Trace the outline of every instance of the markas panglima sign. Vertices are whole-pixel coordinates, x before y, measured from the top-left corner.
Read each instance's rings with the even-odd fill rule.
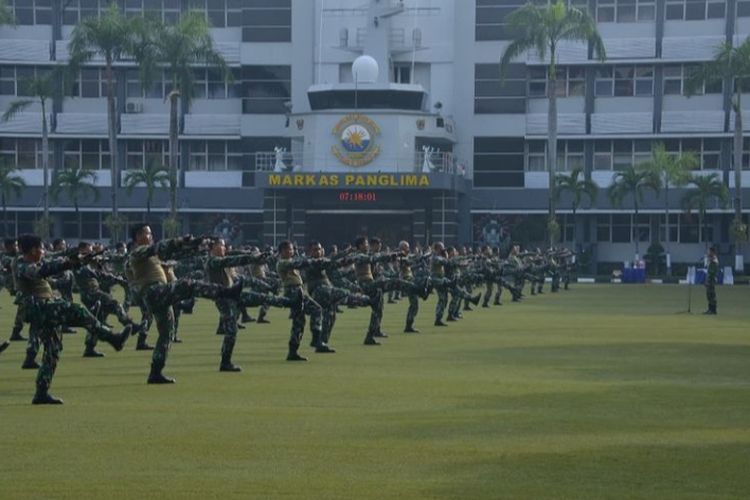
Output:
[[[266,180],[266,186],[272,188],[393,188],[427,188],[431,187],[430,177],[426,174],[383,174],[377,173],[365,174],[298,174],[292,173],[284,174],[268,173]]]

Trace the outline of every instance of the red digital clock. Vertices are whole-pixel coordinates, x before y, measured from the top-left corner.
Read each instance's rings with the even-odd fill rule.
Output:
[[[343,191],[339,193],[338,198],[340,202],[377,202],[377,193],[372,191]]]

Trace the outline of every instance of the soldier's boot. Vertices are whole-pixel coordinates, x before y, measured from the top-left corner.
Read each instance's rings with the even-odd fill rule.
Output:
[[[476,306],[479,304],[481,297],[481,293],[478,293],[469,300],[470,303]],[[464,310],[471,310],[471,308],[467,307],[465,307]]]
[[[88,358],[98,358],[103,357],[106,355],[104,353],[100,352],[95,349],[95,345],[89,344],[88,346],[87,344],[83,353],[83,357]]]
[[[288,354],[286,360],[289,361],[307,361],[307,358],[300,355],[298,353],[299,344],[293,342],[289,342],[289,349]]]
[[[120,334],[114,335],[105,340],[118,352],[122,350],[126,342],[131,335],[136,329],[135,324],[129,323],[131,324],[126,325]]]
[[[39,405],[48,404],[59,405],[63,404],[63,400],[49,394],[46,388],[44,389],[37,388],[37,390],[32,400],[32,405]]]
[[[154,349],[153,346],[149,345],[146,340],[148,335],[142,331],[138,336],[136,347],[136,351],[151,351]]]
[[[147,380],[147,384],[172,384],[176,382],[174,378],[167,377],[162,374],[162,368],[156,366],[152,363],[151,370],[149,376]]]
[[[405,329],[404,328],[404,333],[419,333],[419,330],[414,328],[413,325],[413,323],[407,323]]]
[[[222,359],[219,370],[221,372],[241,372],[242,368],[238,366],[233,364],[230,360],[226,360]]]
[[[451,314],[449,314],[446,319],[447,322],[453,322],[457,321],[458,318]]]
[[[0,353],[1,353],[9,347],[10,343],[9,341],[2,341],[4,342],[0,343]]]
[[[317,347],[320,345],[321,341],[321,335],[319,331],[313,331],[312,334],[311,342],[310,343],[310,347]]]
[[[253,317],[249,315],[247,311],[243,309],[241,319],[241,323],[249,323],[257,321],[253,318]]]
[[[500,296],[498,295],[496,295],[494,300],[493,305],[500,306],[498,305],[502,305],[501,303]]]
[[[220,372],[240,372],[242,371],[241,367],[237,366],[232,363],[232,356],[234,345],[234,339],[227,335],[224,340],[222,347],[222,352],[221,361],[219,369]]]
[[[332,348],[326,344],[321,342],[320,345],[317,346],[315,350],[316,353],[336,353],[335,349]]]
[[[238,330],[242,330],[246,329],[246,326],[240,322],[239,321],[236,325]]]
[[[389,336],[388,334],[379,330],[373,334],[373,337],[384,338],[388,338]]]
[[[15,326],[13,329],[11,334],[9,338],[10,341],[24,341],[29,340],[21,335],[22,327]]]
[[[39,369],[40,365],[36,362],[35,357],[35,353],[27,350],[26,356],[24,361],[21,367],[23,369]]]
[[[259,312],[257,320],[258,325],[259,324],[268,324],[271,322],[270,321],[266,319],[266,312],[265,308],[262,307]]]
[[[441,318],[437,318],[434,323],[434,326],[443,327],[448,326],[447,324],[443,322]]]
[[[192,299],[185,300],[180,303],[180,308],[182,312],[189,315],[193,314],[194,308],[196,302],[195,298],[190,298]]]

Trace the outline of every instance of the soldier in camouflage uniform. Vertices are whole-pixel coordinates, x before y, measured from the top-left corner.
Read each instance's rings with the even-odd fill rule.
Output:
[[[486,289],[484,294],[484,298],[482,304],[482,308],[488,308],[490,299],[492,298],[493,290],[496,281],[498,281],[497,274],[498,270],[495,266],[495,259],[493,255],[491,247],[486,244],[482,249],[482,263],[480,271],[483,276]]]
[[[295,249],[294,244],[288,241],[282,241],[278,248],[279,253],[276,268],[284,290],[284,296],[291,300],[294,306],[291,312],[292,325],[288,345],[289,349],[286,361],[308,361],[305,357],[298,354],[298,350],[301,343],[305,325],[305,316],[310,315],[310,327],[313,337],[322,338],[322,307],[306,293],[303,280],[300,271],[309,268],[312,263],[309,259],[295,258]]]
[[[707,257],[707,270],[705,284],[708,308],[703,314],[710,315],[717,315],[717,302],[716,287],[719,269],[719,263],[717,255],[717,251],[715,246],[710,246]]]
[[[227,372],[238,372],[242,369],[232,363],[232,356],[237,336],[239,307],[254,307],[261,305],[291,308],[292,304],[290,299],[265,293],[263,294],[250,291],[242,292],[238,300],[227,298],[219,298],[214,301],[220,314],[219,329],[224,336],[221,351],[220,371]],[[211,241],[209,247],[210,254],[205,263],[205,275],[210,282],[228,288],[234,285],[235,277],[233,268],[254,264],[260,264],[266,259],[267,255],[258,253],[240,253],[226,256],[227,247],[224,240],[219,238]]]
[[[100,282],[106,280],[121,283],[124,279],[97,268],[90,262],[74,270],[74,278],[80,294],[82,304],[101,322],[105,324],[109,315],[115,315],[122,326],[134,325],[132,319],[128,316],[123,307],[108,293],[105,293],[100,287]],[[103,353],[96,351],[97,338],[95,332],[88,330],[85,343],[84,357],[104,357]],[[80,242],[78,246],[78,253],[84,256],[92,254],[93,250],[92,245],[87,242]]]
[[[43,361],[38,373],[36,383],[36,392],[32,404],[61,404],[62,400],[50,395],[48,391],[55,372],[62,346],[62,338],[59,330],[62,325],[80,326],[95,332],[99,338],[108,342],[117,350],[121,350],[132,329],[129,325],[121,334],[116,335],[86,310],[83,306],[55,298],[50,285],[46,278],[85,263],[86,256],[41,263],[45,252],[40,238],[33,235],[25,235],[20,238],[22,256],[17,259],[14,270],[16,282],[27,316],[31,322],[32,328],[39,336],[44,347]]]
[[[310,264],[305,270],[305,280],[309,294],[322,308],[322,321],[320,337],[316,337],[314,332],[311,344],[317,353],[332,353],[336,352],[329,345],[332,329],[335,323],[337,305],[342,302],[352,306],[372,306],[372,299],[366,295],[351,292],[343,288],[334,287],[326,272],[342,266],[348,265],[351,261],[346,254],[335,256],[331,259],[325,258],[323,247],[319,242],[313,241],[308,244],[308,254],[311,258]]]
[[[7,277],[5,285],[11,297],[15,299],[16,295],[16,287],[14,275],[12,267],[14,262],[18,255],[18,241],[14,238],[9,238],[4,241],[4,252],[2,258],[2,268]],[[9,340],[12,341],[26,341],[29,340],[21,335],[25,314],[23,310],[23,304],[18,303],[13,328]]]
[[[431,267],[430,272],[433,285],[437,293],[438,300],[436,305],[434,326],[448,326],[442,320],[448,301],[448,292],[450,283],[446,276],[447,253],[442,242],[435,242],[432,248]]]
[[[257,263],[250,264],[249,268],[248,279],[252,288],[267,293],[278,294],[278,281],[269,276],[267,272],[268,265],[266,261]],[[271,322],[267,318],[267,314],[269,309],[268,305],[263,304],[258,311],[257,324],[267,324]],[[260,254],[260,250],[256,247],[252,247],[251,251],[256,254]]]
[[[413,268],[417,263],[421,263],[424,257],[411,253],[411,249],[409,243],[402,240],[399,244],[399,255],[398,259],[399,277],[402,281],[414,284],[413,288],[402,291],[406,295],[409,303],[406,318],[404,333],[420,333],[414,326],[414,322],[419,309],[419,297],[426,301],[430,292],[430,280],[428,275],[423,278],[417,279],[414,273]]]
[[[162,372],[165,365],[174,329],[174,320],[173,305],[196,296],[214,300],[218,298],[229,298],[238,299],[241,293],[241,286],[226,288],[213,284],[185,279],[169,282],[162,264],[162,259],[194,255],[204,241],[190,236],[154,243],[150,226],[146,224],[138,224],[132,228],[131,233],[135,246],[129,257],[128,264],[132,270],[133,278],[131,285],[140,299],[147,305],[154,317],[158,331],[158,338],[153,353],[150,373],[147,382],[151,384],[174,384],[174,379],[164,376]]]

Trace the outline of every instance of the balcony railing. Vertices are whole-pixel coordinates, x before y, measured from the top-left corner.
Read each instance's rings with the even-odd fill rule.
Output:
[[[404,157],[388,159],[381,157],[381,164],[384,159],[389,161],[395,171],[421,173],[438,173],[462,176],[466,176],[466,167],[459,163],[451,152],[433,152],[417,151],[412,158]],[[256,160],[255,167],[256,171],[267,172],[289,172],[309,170],[323,171],[328,170],[324,167],[312,169],[307,165],[302,153],[298,152],[279,151],[281,152],[257,152],[255,156]]]

